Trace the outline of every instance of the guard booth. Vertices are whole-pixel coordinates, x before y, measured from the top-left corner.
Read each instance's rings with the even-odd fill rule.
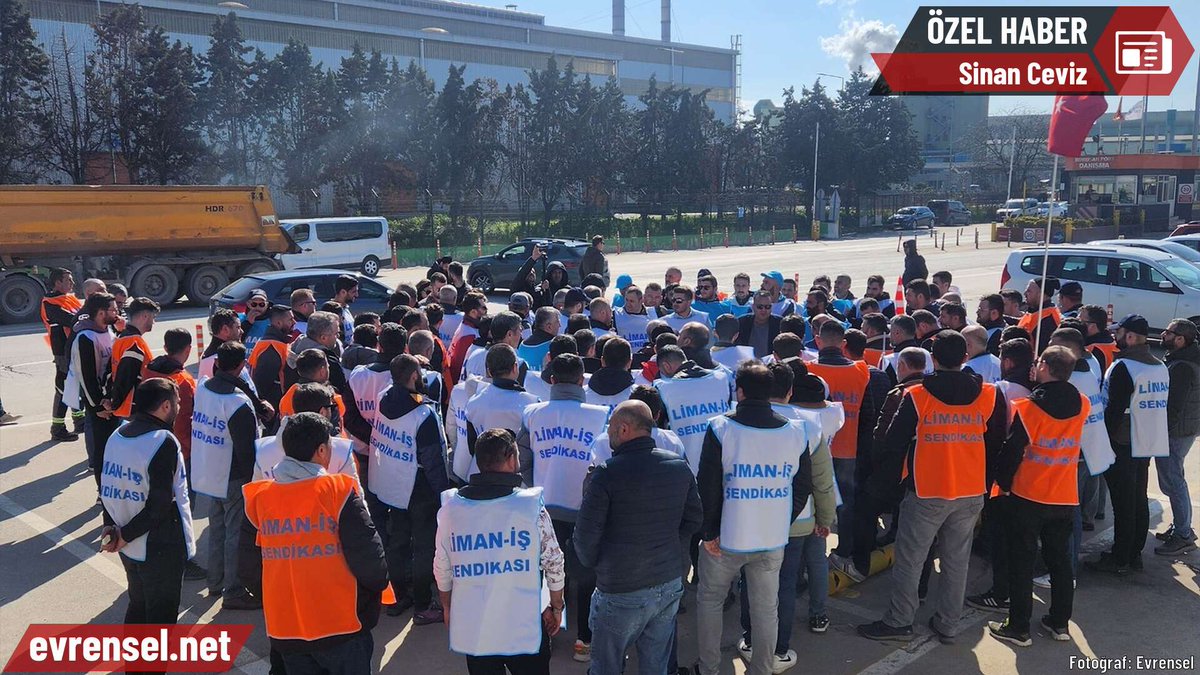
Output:
[[[1064,178],[1072,214],[1078,217],[1110,219],[1118,212],[1123,231],[1126,224],[1144,223],[1143,231],[1149,233],[1170,231],[1172,222],[1192,220],[1200,159],[1199,155],[1156,154],[1097,155],[1066,159]]]

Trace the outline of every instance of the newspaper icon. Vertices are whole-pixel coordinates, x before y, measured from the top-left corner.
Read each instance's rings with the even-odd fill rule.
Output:
[[[1172,71],[1172,40],[1162,31],[1119,31],[1115,33],[1116,47],[1116,73],[1131,75],[1168,74]]]

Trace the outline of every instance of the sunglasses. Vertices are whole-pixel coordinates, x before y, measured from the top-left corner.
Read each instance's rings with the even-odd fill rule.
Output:
[[[672,300],[673,305],[674,304],[686,304],[687,300],[683,298],[676,298]]]
[[[756,305],[755,304],[754,309],[759,310],[768,310],[772,309],[772,305]]]

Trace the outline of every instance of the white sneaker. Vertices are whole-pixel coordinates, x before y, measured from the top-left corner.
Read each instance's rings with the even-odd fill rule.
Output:
[[[1048,589],[1052,587],[1049,574],[1046,574],[1033,578],[1033,585],[1039,588]],[[1073,579],[1073,588],[1077,588],[1077,580]]]
[[[575,662],[588,663],[591,661],[590,650],[590,644],[582,642],[583,641],[577,639],[574,644],[572,657]]]
[[[798,657],[795,651],[790,649],[782,656],[777,654],[773,655],[773,660],[772,673],[776,675],[784,672],[797,664]]]
[[[739,638],[736,648],[739,655],[745,662],[749,663],[752,659],[752,647],[747,644],[744,638]]]

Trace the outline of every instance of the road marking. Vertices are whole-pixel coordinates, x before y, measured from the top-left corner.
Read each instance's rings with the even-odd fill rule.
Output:
[[[833,597],[828,597],[826,601],[827,606],[840,612],[848,614],[856,618],[866,621],[871,622],[879,619],[880,613],[868,610],[853,603]]]
[[[51,364],[55,362],[52,360],[46,360],[40,361],[30,362],[12,365],[3,366],[7,369],[13,369],[25,367],[30,366],[36,366],[40,365]]]
[[[21,506],[7,496],[0,495],[0,508],[21,523],[52,542],[53,546],[50,550],[61,549],[69,553],[122,588],[127,588],[127,581],[123,566],[114,561],[115,557],[103,556],[49,521]],[[245,655],[243,663],[237,667],[248,675],[261,675],[269,671],[269,662],[244,646],[240,653]],[[200,618],[188,609],[179,618],[193,624]]]
[[[51,421],[48,417],[45,419],[32,421],[15,424],[0,426],[0,430],[16,429],[37,426],[42,426]]]

